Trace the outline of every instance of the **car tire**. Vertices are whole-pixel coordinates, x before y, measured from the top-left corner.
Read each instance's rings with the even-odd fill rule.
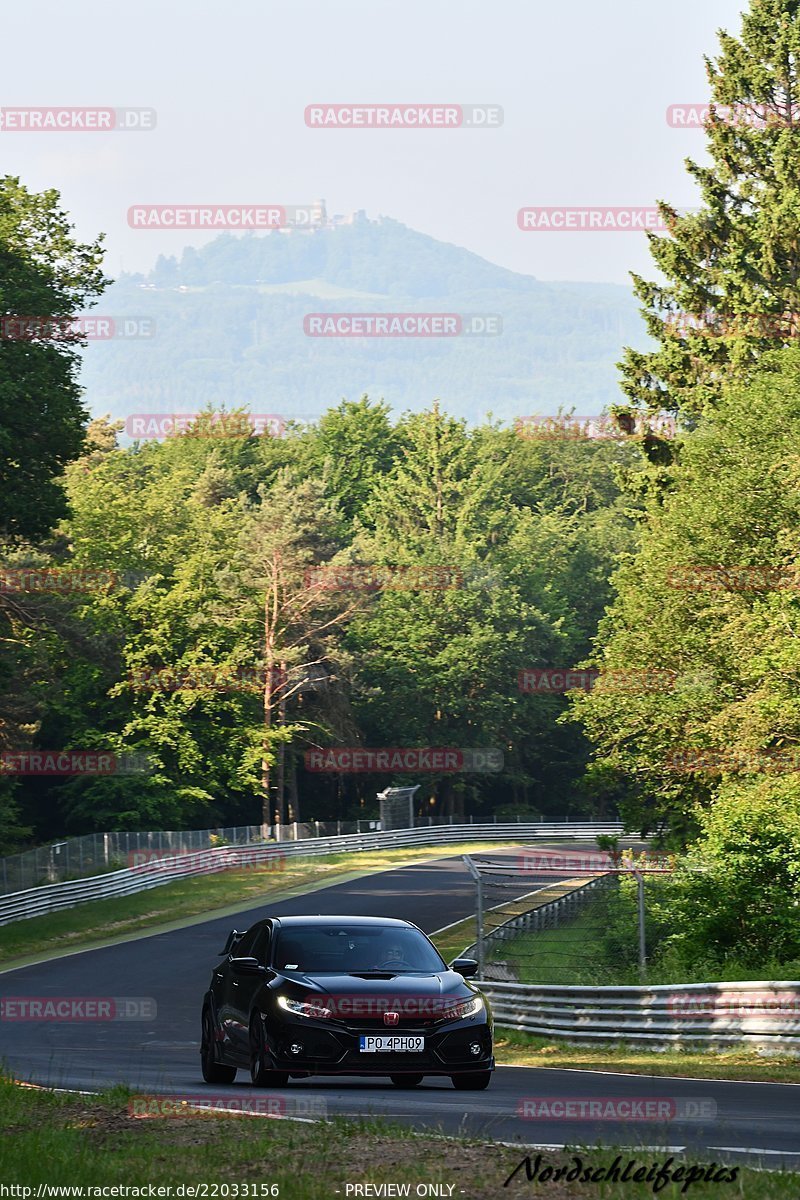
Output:
[[[416,1087],[423,1081],[423,1074],[396,1074],[389,1076],[393,1085],[399,1088],[408,1089]]]
[[[257,1015],[252,1018],[250,1028],[250,1073],[253,1086],[262,1088],[287,1086],[289,1078],[289,1073],[272,1070],[265,1065],[265,1037],[261,1019]]]
[[[458,1090],[482,1090],[488,1087],[491,1077],[492,1072],[488,1070],[483,1071],[467,1072],[457,1075],[451,1076],[454,1087]]]
[[[235,1081],[237,1069],[220,1063],[216,1060],[214,1031],[210,1010],[205,1008],[202,1018],[201,1053],[201,1068],[204,1081],[211,1084],[229,1084]]]

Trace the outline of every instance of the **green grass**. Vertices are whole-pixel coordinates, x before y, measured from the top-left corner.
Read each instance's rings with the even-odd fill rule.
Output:
[[[433,934],[431,938],[444,959],[449,962],[458,955],[475,940],[476,932],[476,923],[474,917],[470,917],[445,930],[441,933]]]
[[[505,942],[487,943],[487,960],[502,961],[514,969],[520,983],[589,986],[609,985],[620,986],[642,984],[638,963],[637,910],[631,898],[608,892],[596,896],[579,915],[555,928],[519,934]],[[797,979],[800,963],[771,961],[754,966],[731,958],[722,963],[706,962],[687,964],[666,955],[659,958],[658,936],[648,927],[648,951],[650,955],[645,980],[650,985],[684,986],[693,983],[710,983],[752,979]]]
[[[569,922],[555,928],[520,934],[491,948],[490,959],[500,959],[515,967],[520,983],[563,984],[584,985],[638,983],[639,979],[604,957],[604,948],[598,936],[598,907],[592,905]]]
[[[648,1075],[669,1076],[763,1082],[800,1083],[800,1060],[787,1055],[762,1056],[752,1051],[735,1049],[716,1052],[682,1050],[674,1047],[664,1051],[647,1050],[619,1043],[614,1045],[582,1047],[497,1026],[496,1031],[495,1052],[499,1064],[577,1070],[597,1070]]]
[[[531,892],[493,907],[487,917],[493,928],[516,916],[543,906],[560,897],[584,880],[573,880],[556,882],[545,888],[538,886],[535,890],[537,894],[535,901]],[[476,936],[476,923],[474,917],[470,917],[431,937],[448,962],[466,948],[474,944]],[[504,943],[502,948],[497,950],[497,957],[504,955],[504,947],[512,943]]]
[[[81,1187],[208,1185],[207,1195],[234,1195],[232,1184],[256,1186],[261,1197],[275,1184],[282,1200],[331,1200],[338,1193],[345,1200],[347,1184],[410,1183],[412,1196],[420,1183],[452,1184],[454,1200],[495,1200],[499,1195],[530,1196],[539,1193],[520,1170],[507,1189],[502,1185],[522,1160],[524,1149],[473,1140],[419,1135],[381,1120],[347,1121],[339,1119],[310,1123],[231,1116],[185,1116],[142,1119],[132,1116],[134,1095],[119,1089],[97,1096],[57,1094],[0,1080],[0,1163],[3,1184],[34,1189],[40,1184]],[[733,1184],[696,1183],[690,1189],[692,1200],[746,1196],[750,1200],[795,1200],[800,1191],[800,1174],[743,1171]],[[651,1184],[583,1184],[560,1181],[546,1185],[546,1195],[554,1200],[572,1197],[610,1200],[653,1195]],[[583,1166],[608,1167],[616,1155],[613,1149],[597,1148],[544,1152],[540,1166],[572,1166],[571,1153],[581,1156]],[[667,1161],[667,1153],[622,1151],[623,1164],[635,1156],[637,1166]],[[658,1191],[663,1200],[673,1200],[681,1194],[679,1182]],[[674,1158],[673,1169],[683,1160]]]
[[[116,943],[129,937],[157,932],[177,926],[253,908],[352,877],[452,855],[490,850],[494,843],[473,843],[461,845],[411,848],[382,851],[352,852],[302,860],[288,857],[280,868],[246,869],[199,876],[119,898],[92,901],[73,908],[0,926],[0,966],[16,965],[74,950]]]

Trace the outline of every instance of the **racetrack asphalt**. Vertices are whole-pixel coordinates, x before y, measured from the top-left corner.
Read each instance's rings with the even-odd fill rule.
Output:
[[[460,858],[444,858],[352,880],[240,914],[97,949],[84,951],[0,973],[1,997],[146,997],[155,1001],[156,1015],[147,1020],[0,1021],[0,1057],[15,1078],[50,1086],[91,1090],[121,1083],[150,1094],[251,1100],[256,1093],[242,1072],[233,1086],[211,1088],[202,1081],[199,1060],[200,1003],[231,926],[243,929],[265,915],[329,913],[399,917],[413,921],[428,933],[474,913],[474,886]],[[378,1115],[413,1127],[525,1145],[554,1146],[615,1146],[663,1151],[667,1147],[721,1162],[752,1162],[800,1169],[800,1085],[729,1082],[528,1067],[499,1067],[486,1092],[456,1092],[449,1080],[429,1077],[416,1090],[396,1090],[388,1081],[321,1077],[293,1081],[275,1093],[278,1111],[358,1117]],[[525,1099],[661,1101],[687,1116],[657,1122],[586,1119],[544,1120],[523,1116]],[[527,876],[520,893],[554,880]],[[503,858],[501,849],[481,857]]]

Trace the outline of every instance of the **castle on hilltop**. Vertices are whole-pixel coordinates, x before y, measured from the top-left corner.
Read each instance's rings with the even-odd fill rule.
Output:
[[[297,219],[291,221],[279,231],[283,233],[312,232],[346,226],[350,226],[371,224],[376,225],[382,224],[385,219],[381,216],[374,220],[369,219],[365,209],[353,211],[347,214],[329,214],[325,199],[314,200],[313,205],[297,210]]]

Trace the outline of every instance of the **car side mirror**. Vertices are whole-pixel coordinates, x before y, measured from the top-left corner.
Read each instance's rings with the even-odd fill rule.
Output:
[[[246,957],[234,958],[230,958],[230,964],[231,968],[235,974],[252,976],[267,975],[267,969],[254,957]]]
[[[477,960],[470,958],[456,958],[450,965],[450,969],[461,974],[465,978],[473,977],[477,974],[479,967]]]

